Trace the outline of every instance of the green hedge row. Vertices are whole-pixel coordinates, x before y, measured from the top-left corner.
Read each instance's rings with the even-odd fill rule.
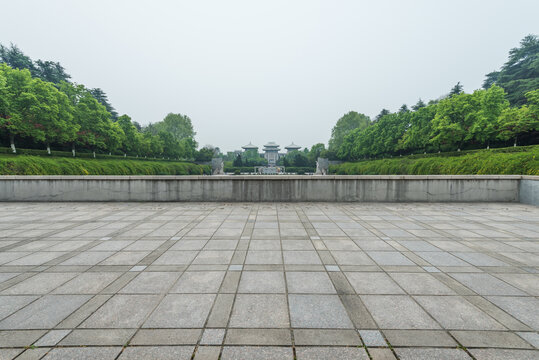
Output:
[[[25,149],[17,148],[17,153],[13,155],[12,148],[0,147],[0,154],[7,154],[16,156],[23,155],[41,156],[48,157],[61,157],[74,158],[71,151],[62,151],[52,150],[50,155],[46,150],[36,149]],[[177,162],[178,160],[167,159],[157,158],[148,158],[129,156],[125,157],[120,154],[114,154],[112,155],[100,153],[96,153],[95,158],[98,159],[120,159],[124,160],[126,159],[140,161],[149,161],[147,160],[156,161],[170,161]],[[84,152],[76,151],[76,158],[83,158],[94,159],[94,156],[92,152]]]
[[[411,156],[378,160],[369,160],[351,163],[346,163],[330,166],[330,173],[344,175],[427,175],[444,174],[448,175],[481,174],[506,174],[539,175],[539,145],[517,148],[511,148],[475,151],[457,156],[434,156],[415,158]]]
[[[0,155],[0,175],[197,175],[210,174],[211,170],[210,166],[181,162],[167,162],[120,159],[113,160],[69,158],[57,157],[59,158],[21,155],[16,156],[4,155]]]

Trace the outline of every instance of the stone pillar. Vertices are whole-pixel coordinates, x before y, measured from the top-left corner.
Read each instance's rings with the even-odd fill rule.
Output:
[[[329,166],[329,159],[325,158],[321,158],[319,157],[316,163],[316,171],[315,175],[326,175],[328,174]]]
[[[212,175],[224,175],[224,163],[222,158],[212,158],[212,164],[211,162],[212,168]]]

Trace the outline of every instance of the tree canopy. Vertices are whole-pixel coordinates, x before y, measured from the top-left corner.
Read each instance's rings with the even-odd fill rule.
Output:
[[[510,50],[508,61],[503,65],[499,71],[495,71],[487,74],[483,86],[486,89],[495,84],[503,88],[507,93],[506,97],[513,106],[520,106],[527,102],[526,93],[535,90],[539,88],[539,36],[530,34],[520,41],[520,46]]]

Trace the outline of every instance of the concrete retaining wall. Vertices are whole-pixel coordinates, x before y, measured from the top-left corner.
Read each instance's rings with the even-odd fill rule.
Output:
[[[538,204],[538,177],[506,176],[491,176],[486,176],[0,176],[0,201],[220,201],[224,202],[241,201],[286,201],[299,202],[303,201],[382,202],[519,202]]]
[[[519,197],[520,202],[537,206],[539,206],[539,176],[523,176],[520,182]]]

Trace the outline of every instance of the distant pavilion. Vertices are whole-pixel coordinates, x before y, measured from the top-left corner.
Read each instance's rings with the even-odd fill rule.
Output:
[[[268,161],[268,165],[271,166],[275,166],[280,156],[279,151],[280,150],[279,145],[274,142],[268,142],[268,143],[264,145],[263,151],[265,152],[264,154],[264,158]]]
[[[254,151],[258,152],[258,147],[254,145],[250,142],[248,142],[250,143],[244,146],[242,146],[242,148],[245,152],[250,151]]]
[[[301,149],[301,147],[297,145],[296,145],[292,142],[291,144],[285,147],[285,148],[287,151],[287,153]]]

